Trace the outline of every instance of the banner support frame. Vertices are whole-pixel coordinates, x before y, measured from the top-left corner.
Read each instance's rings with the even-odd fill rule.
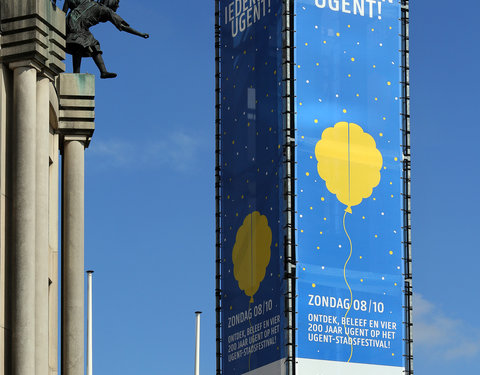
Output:
[[[411,231],[411,170],[410,123],[410,86],[409,73],[410,69],[409,62],[409,0],[401,0],[401,21],[402,25],[401,38],[402,45],[401,49],[402,61],[402,130],[403,139],[402,141],[403,161],[403,226],[404,264],[404,308],[405,320],[404,324],[405,328],[405,374],[409,375],[413,375],[413,341],[412,332],[413,328],[412,305],[413,292],[412,285],[412,254]]]
[[[284,147],[284,179],[285,229],[284,236],[285,260],[284,267],[286,286],[285,300],[286,344],[286,357],[287,375],[296,375],[296,257],[295,214],[295,149],[296,145],[295,136],[295,72],[294,19],[294,0],[283,0],[283,37],[282,66],[284,95],[283,99]]]
[[[221,89],[220,80],[221,76],[220,37],[221,33],[220,26],[220,0],[215,0],[215,214],[216,236],[216,245],[215,256],[216,262],[215,269],[215,293],[216,305],[215,309],[216,321],[216,375],[222,375],[222,359],[221,318]]]

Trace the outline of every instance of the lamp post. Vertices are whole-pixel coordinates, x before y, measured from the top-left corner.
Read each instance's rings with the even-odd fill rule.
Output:
[[[201,312],[199,311],[195,311],[196,317],[196,335],[195,356],[195,366],[194,375],[199,375],[200,373],[200,318]]]
[[[92,354],[93,350],[92,331],[92,316],[93,318],[92,309],[92,293],[93,271],[87,271],[88,288],[87,307],[87,375],[93,375],[93,361]]]

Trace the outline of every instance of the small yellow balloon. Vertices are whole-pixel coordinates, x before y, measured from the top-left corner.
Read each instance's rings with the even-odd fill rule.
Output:
[[[244,291],[247,296],[251,297],[250,302],[253,302],[253,297],[259,289],[261,283],[265,277],[266,269],[270,261],[271,254],[272,232],[268,224],[267,217],[262,215],[257,211],[247,215],[237,233],[236,237],[236,241],[233,249],[232,258],[234,266],[234,276],[238,283],[240,289]]]
[[[321,140],[316,144],[315,151],[316,158],[318,162],[317,167],[320,177],[325,180],[327,189],[336,196],[339,201],[347,206],[346,211],[352,213],[351,207],[360,204],[364,198],[370,197],[374,188],[379,184],[381,177],[380,173],[383,163],[382,155],[376,147],[375,140],[358,125],[353,123],[339,122],[333,127],[328,128],[323,132]]]

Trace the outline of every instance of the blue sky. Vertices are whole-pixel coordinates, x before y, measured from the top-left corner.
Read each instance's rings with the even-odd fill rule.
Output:
[[[151,34],[149,41],[119,32],[109,23],[92,29],[102,46],[107,67],[120,75],[114,80],[96,80],[96,131],[86,155],[86,269],[94,269],[94,372],[108,374],[187,374],[193,371],[194,349],[194,310],[203,310],[201,373],[212,374],[215,368],[214,255],[214,1],[182,2],[122,0],[118,12],[132,27]],[[476,373],[480,357],[480,324],[477,318],[480,305],[476,283],[480,258],[476,227],[480,210],[478,164],[479,121],[477,117],[480,79],[478,69],[480,32],[476,24],[480,4],[432,0],[411,3],[411,86],[413,177],[412,185],[415,312],[415,373],[420,374]],[[99,74],[91,61],[85,61],[81,71]]]

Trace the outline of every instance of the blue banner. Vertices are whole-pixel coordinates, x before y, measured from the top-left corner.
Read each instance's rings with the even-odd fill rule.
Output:
[[[222,370],[225,375],[244,374],[275,362],[284,357],[283,295],[284,291],[283,268],[283,251],[282,126],[282,4],[280,0],[242,1],[227,0],[220,1],[221,51],[221,242]]]
[[[297,340],[300,375],[313,373],[314,364],[324,360],[325,367],[341,369],[342,374],[398,374],[404,365],[403,291],[402,196],[401,72],[400,45],[401,24],[399,2],[390,0],[300,0],[296,2],[296,77],[297,173],[298,181],[297,188],[298,328]],[[355,364],[375,365],[363,370]],[[375,366],[389,366],[377,371]]]

